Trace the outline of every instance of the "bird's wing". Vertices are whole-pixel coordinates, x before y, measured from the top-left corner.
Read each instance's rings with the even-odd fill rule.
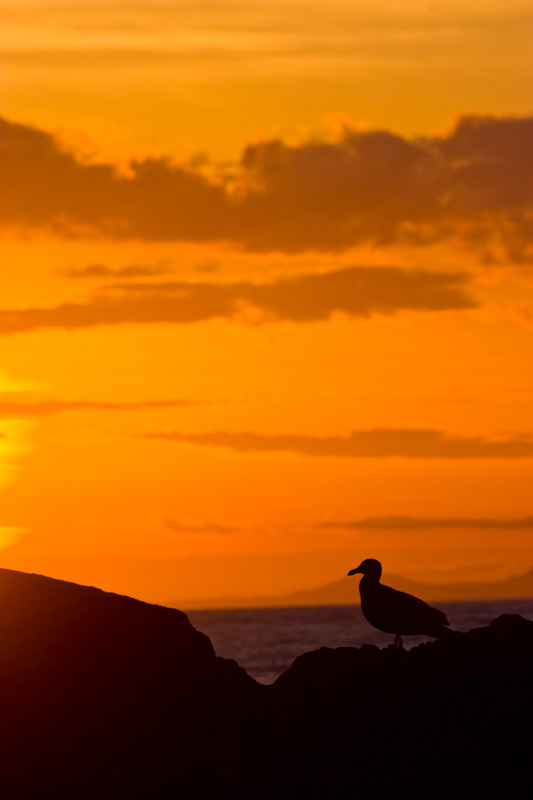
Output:
[[[412,616],[418,620],[425,620],[430,624],[438,626],[443,625],[449,625],[449,619],[445,613],[428,605],[426,602],[412,595],[392,588],[380,583],[380,587],[383,591],[383,599],[388,603],[396,607],[403,617],[406,615]]]
[[[397,590],[385,585],[380,584],[383,598],[388,602],[393,603],[400,607],[406,608],[410,608],[421,611],[426,608],[430,608],[426,602],[410,594]]]

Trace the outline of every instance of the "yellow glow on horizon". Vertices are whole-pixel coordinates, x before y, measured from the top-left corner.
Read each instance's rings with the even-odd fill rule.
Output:
[[[33,449],[33,434],[35,426],[33,422],[27,419],[18,419],[9,414],[3,414],[0,409],[0,489],[8,485],[15,479],[23,464],[25,456]],[[0,403],[2,397],[26,390],[35,383],[17,381],[5,375],[0,375]],[[0,527],[0,542],[5,541],[13,544],[18,538],[16,527]]]
[[[8,548],[19,542],[21,538],[25,533],[25,529],[14,527],[4,526],[0,526],[0,549]]]

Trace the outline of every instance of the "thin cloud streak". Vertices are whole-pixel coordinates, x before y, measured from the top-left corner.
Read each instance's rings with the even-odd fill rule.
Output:
[[[136,265],[134,264],[115,268],[100,264],[91,264],[84,267],[67,269],[59,272],[63,276],[76,279],[99,279],[104,278],[119,279],[123,279],[143,277],[154,277],[164,274],[168,271],[165,267],[154,265]]]
[[[107,411],[122,411],[146,409],[156,409],[186,407],[200,404],[199,402],[185,399],[133,401],[123,401],[58,400],[53,398],[46,398],[37,393],[29,392],[5,392],[0,394],[0,417],[30,418],[54,415],[66,411],[90,410]]]
[[[369,517],[356,520],[340,521],[329,521],[318,523],[312,527],[319,529],[381,530],[419,530],[467,528],[474,529],[488,529],[492,530],[519,529],[533,530],[533,516],[503,519],[493,518],[467,518],[455,517],[429,518],[395,515],[379,517]]]
[[[45,328],[70,330],[103,325],[170,323],[187,324],[219,318],[251,324],[281,321],[306,323],[326,320],[337,311],[354,318],[368,318],[376,314],[391,315],[404,311],[442,311],[474,308],[478,305],[468,290],[468,277],[462,274],[439,273],[388,267],[353,267],[324,274],[303,274],[263,284],[242,281],[228,284],[207,282],[197,283],[176,282],[120,284],[107,287],[107,292],[80,303],[64,303],[50,308],[0,309],[0,334],[7,335]]]
[[[204,433],[188,433],[176,431],[139,434],[136,438],[224,448],[240,454],[285,452],[307,457],[360,458],[468,459],[514,459],[533,458],[533,436],[525,434],[508,438],[492,439],[484,436],[458,437],[437,430],[415,429],[373,429],[361,431],[354,431],[347,436],[318,437],[299,435],[264,435],[250,432],[238,433],[219,431]]]
[[[254,525],[227,525],[229,524],[213,521],[192,521],[182,520],[172,517],[164,517],[163,521],[167,529],[176,534],[221,535],[230,535],[242,533],[257,532],[263,532],[263,530]]]

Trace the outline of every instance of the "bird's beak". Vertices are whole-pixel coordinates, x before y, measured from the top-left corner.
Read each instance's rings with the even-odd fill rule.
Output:
[[[348,576],[351,576],[355,574],[358,574],[360,571],[359,567],[357,568],[355,568],[350,571],[349,570]]]

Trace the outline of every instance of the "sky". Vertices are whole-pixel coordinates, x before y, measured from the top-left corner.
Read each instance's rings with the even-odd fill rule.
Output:
[[[0,0],[3,95],[0,113],[0,161],[4,176],[0,207],[0,566],[79,582],[169,605],[206,597],[275,595],[337,581],[365,557],[379,558],[387,572],[432,582],[501,580],[532,567],[533,364],[531,7],[521,0],[318,2],[313,0],[128,2],[124,0]]]

